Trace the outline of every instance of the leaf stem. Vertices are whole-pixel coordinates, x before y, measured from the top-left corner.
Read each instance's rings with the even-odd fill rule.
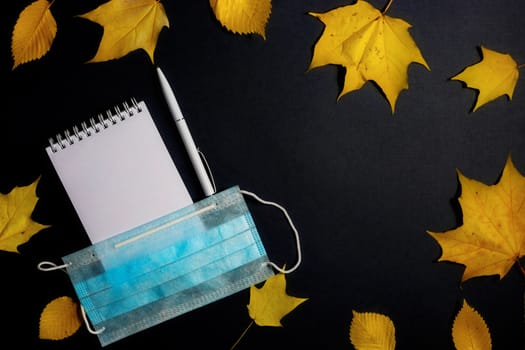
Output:
[[[250,323],[237,340],[230,349],[231,350],[232,350],[239,344],[241,340],[245,335],[254,323],[254,321],[253,319]]]
[[[516,259],[516,260],[519,268],[522,273],[524,276],[525,278],[525,268],[521,262],[519,258]]]
[[[382,10],[382,14],[385,14],[388,10],[393,2],[393,0],[389,0],[384,9]]]
[[[517,67],[518,69],[525,68],[525,64],[519,64]]]

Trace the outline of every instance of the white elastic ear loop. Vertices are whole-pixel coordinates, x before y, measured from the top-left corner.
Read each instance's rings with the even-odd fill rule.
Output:
[[[286,274],[290,273],[294,271],[298,268],[302,261],[302,256],[300,239],[298,231],[292,221],[286,209],[280,205],[274,202],[264,200],[255,194],[251,192],[243,190],[240,190],[241,193],[248,195],[260,202],[260,203],[273,206],[281,210],[285,216],[290,226],[294,233],[296,242],[297,254],[297,262],[292,268],[288,269],[283,269],[279,267],[279,266],[272,262],[268,262],[274,269],[282,273]]]
[[[210,167],[208,162],[203,152],[198,149],[197,150],[197,151],[201,158],[205,166],[207,172],[210,179],[211,183],[214,193],[217,191],[214,178]]]
[[[90,333],[94,335],[97,335],[105,331],[105,327],[100,328],[102,329],[96,330],[92,329],[88,320],[87,317],[85,310],[83,306],[81,306],[81,311],[83,319],[87,329],[89,332]]]
[[[41,271],[47,272],[51,271],[60,270],[64,271],[67,267],[71,265],[71,263],[67,263],[62,265],[58,265],[52,262],[46,261],[41,261],[37,266],[37,268]],[[81,305],[80,307],[83,319],[87,329],[89,333],[94,334],[92,335],[97,335],[105,331],[105,327],[100,328],[102,329],[96,330],[92,329],[87,317],[84,307]]]
[[[40,271],[49,272],[49,271],[62,270],[66,269],[70,264],[68,264],[58,265],[52,262],[46,261],[41,261],[37,266]]]

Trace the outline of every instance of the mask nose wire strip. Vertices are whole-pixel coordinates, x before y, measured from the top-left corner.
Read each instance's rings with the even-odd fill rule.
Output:
[[[297,262],[292,268],[288,269],[283,269],[278,266],[272,262],[268,262],[268,264],[278,271],[282,273],[286,274],[290,273],[294,271],[298,268],[302,261],[302,256],[300,239],[299,234],[286,209],[277,203],[269,201],[264,200],[255,194],[251,192],[243,190],[240,190],[240,192],[253,198],[263,204],[273,206],[281,210],[285,216],[290,226],[294,233],[295,237],[297,252]]]
[[[65,264],[61,265],[58,265],[52,262],[46,261],[42,261],[37,266],[40,271],[48,272],[51,271],[59,270],[63,270],[68,266],[72,264],[70,263]],[[96,330],[92,329],[87,317],[84,307],[81,304],[80,308],[83,319],[87,329],[89,333],[96,335],[97,335],[105,331],[105,327],[100,328],[102,329]]]
[[[133,242],[141,239],[145,237],[156,233],[162,230],[181,222],[193,217],[214,209],[218,206],[215,202],[209,205],[184,216],[152,229],[120,242],[116,243],[113,247],[117,249],[122,247]]]

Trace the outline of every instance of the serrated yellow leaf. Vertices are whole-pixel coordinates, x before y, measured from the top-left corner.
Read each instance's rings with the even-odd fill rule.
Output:
[[[491,350],[492,346],[490,332],[484,320],[478,312],[474,309],[465,301],[464,302],[462,307],[454,321],[452,331],[452,336],[456,350]]]
[[[408,32],[410,24],[401,19],[386,16],[367,2],[359,0],[353,5],[344,6],[324,13],[309,13],[325,23],[325,29],[316,44],[309,69],[331,64],[343,66],[346,70],[344,85],[339,97],[345,94],[359,89],[368,81],[374,81],[382,90],[390,104],[393,114],[398,96],[403,89],[408,89],[408,65],[415,61],[430,70],[418,47]]]
[[[271,0],[210,0],[210,5],[217,19],[225,28],[234,33],[241,34],[260,34],[264,39],[266,38],[265,31],[266,25],[270,16],[272,7]]]
[[[519,76],[518,64],[510,55],[499,53],[481,46],[482,54],[482,60],[478,63],[466,68],[459,74],[451,78],[453,80],[459,80],[464,82],[470,88],[478,90],[479,94],[473,112],[483,105],[501,96],[506,95],[511,99]]]
[[[46,0],[37,0],[29,5],[21,12],[13,30],[11,46],[11,50],[14,61],[13,69],[22,64],[41,58],[49,51],[57,33],[57,24],[50,10],[51,3]]]
[[[36,195],[36,189],[39,179],[38,179],[28,186],[16,187],[8,194],[0,194],[0,250],[3,250],[18,253],[18,246],[28,241],[30,238],[41,230],[49,226],[40,224],[32,220],[31,216],[38,199]]]
[[[39,333],[39,339],[56,340],[61,340],[71,336],[79,329],[82,323],[82,319],[79,313],[79,305],[69,297],[65,296],[55,299],[48,304],[47,304],[40,316]]]
[[[100,62],[120,58],[137,49],[144,49],[147,53],[151,61],[154,62],[154,53],[160,33],[164,26],[169,28],[169,22],[163,6],[159,0],[111,0],[101,5],[94,10],[80,16],[97,23],[104,27],[103,36],[96,55],[88,62]]]
[[[427,231],[440,245],[442,249],[442,255],[438,261],[449,261],[465,265],[462,281],[479,276],[494,275],[505,276],[516,261],[525,254],[525,178],[517,171],[509,155],[500,179],[496,185],[486,185],[478,181],[467,178],[458,171],[462,191],[459,201],[463,214],[463,224],[458,228],[442,233],[438,233]]]
[[[395,328],[393,323],[390,318],[384,315],[375,313],[360,313],[353,310],[353,318],[350,327],[350,341],[357,350],[394,350],[396,342],[395,339]]]
[[[284,274],[280,273],[269,278],[260,289],[254,286],[250,286],[250,301],[248,306],[249,315],[255,322],[258,326],[265,326],[282,327],[281,319],[302,303],[309,299],[290,296],[286,293],[286,280]]]

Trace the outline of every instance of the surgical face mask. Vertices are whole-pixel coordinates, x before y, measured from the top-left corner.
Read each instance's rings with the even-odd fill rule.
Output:
[[[249,211],[238,188],[234,187],[209,197],[188,207],[123,233],[62,258],[81,304],[103,346],[237,292],[265,280],[273,275],[265,250]]]
[[[97,335],[103,347],[118,340],[262,282],[274,274],[273,269],[286,273],[294,271],[302,261],[298,233],[285,209],[276,203],[264,201],[252,193],[241,190],[236,186],[211,196],[192,205],[63,257],[64,265],[44,268],[49,262],[43,262],[38,266],[42,270],[66,269],[79,299],[89,331]],[[255,225],[242,194],[249,195],[264,204],[274,205],[283,211],[296,236],[298,260],[293,268],[285,270],[270,262]]]

